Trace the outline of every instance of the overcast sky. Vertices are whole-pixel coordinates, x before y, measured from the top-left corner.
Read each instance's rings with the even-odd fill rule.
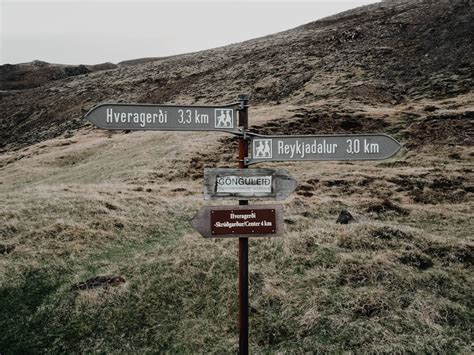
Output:
[[[230,0],[208,1],[191,0],[185,1],[113,1],[109,0],[95,1],[62,0],[53,1],[31,0],[0,0],[1,37],[0,50],[1,64],[27,62],[37,59],[49,62],[71,64],[93,64],[103,62],[116,62],[134,58],[164,56],[207,49],[258,37],[292,28],[318,19],[333,14],[362,5],[378,2],[377,0],[350,0],[262,1],[235,1]]]

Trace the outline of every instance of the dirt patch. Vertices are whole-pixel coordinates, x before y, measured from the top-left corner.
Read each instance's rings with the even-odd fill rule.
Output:
[[[71,290],[85,290],[89,289],[102,288],[115,287],[126,282],[122,276],[96,276],[98,277],[91,278],[83,282],[78,283],[71,286]]]
[[[306,197],[310,197],[314,195],[313,191],[315,190],[315,187],[311,185],[307,184],[299,184],[296,190],[296,194]]]
[[[359,287],[371,284],[377,284],[387,282],[392,282],[395,276],[392,271],[391,267],[382,261],[362,262],[351,260],[342,264],[337,275],[337,283],[340,285],[346,285],[354,287]]]
[[[451,193],[445,192],[447,191],[439,192],[428,189],[420,190],[422,189],[416,189],[412,191],[411,196],[413,197],[413,201],[417,203],[428,204],[436,204],[445,202],[454,203],[460,203],[466,200],[466,192],[462,190],[458,190]]]
[[[106,202],[105,205],[106,208],[110,210],[118,210],[118,207],[108,202]]]
[[[345,187],[349,185],[349,182],[345,180],[337,179],[333,180],[329,180],[325,181],[322,182],[324,186],[331,187],[336,187],[334,186],[341,187]]]
[[[377,164],[377,166],[382,167],[392,168],[407,167],[411,166],[414,164],[407,161],[401,160],[397,160],[399,161],[392,161],[384,162]]]
[[[408,209],[403,208],[395,204],[386,198],[385,200],[379,203],[374,203],[369,205],[367,209],[367,212],[371,213],[384,214],[392,212],[404,216],[408,215],[410,213]]]
[[[399,104],[402,100],[402,95],[394,89],[390,90],[388,86],[380,83],[374,84],[369,83],[365,83],[353,87],[348,91],[347,96],[351,99],[359,100],[366,103],[374,103],[372,102],[391,104]]]
[[[316,191],[319,187],[320,189],[320,180],[316,178],[311,178],[306,181],[306,183],[297,184],[299,185],[296,189],[296,193],[301,196],[310,197],[314,195],[314,191]]]
[[[238,159],[237,154],[237,142],[235,138],[221,138],[219,141],[219,145],[209,153],[202,153],[195,155],[189,160],[187,168],[180,177],[194,179],[192,180],[203,179],[204,168],[214,168],[219,167],[221,168],[236,167]]]
[[[366,301],[361,301],[355,306],[353,311],[356,316],[368,317],[369,318],[380,315],[387,307],[386,303],[381,302],[377,302],[365,300]]]
[[[412,123],[407,129],[407,133],[409,137],[409,142],[408,147],[412,147],[429,144],[438,145],[454,144],[459,145],[465,145],[474,146],[474,111],[467,111],[463,113],[447,113],[431,115],[420,121]]]
[[[437,258],[447,263],[459,263],[467,265],[465,266],[470,266],[474,265],[474,245],[468,244],[454,245],[442,244],[444,243],[429,242],[428,245],[420,246],[424,253],[434,258]]]
[[[344,113],[344,109],[335,113],[335,108],[329,107],[321,108],[302,108],[294,110],[294,115],[290,118],[273,121],[260,125],[252,127],[252,131],[259,134],[272,135],[318,134],[339,133],[343,133],[347,132],[354,133],[371,133],[384,130],[389,125],[383,119],[377,118],[371,118],[361,114],[354,115],[350,113]]]
[[[401,240],[409,240],[413,239],[413,235],[410,234],[399,230],[388,227],[383,227],[372,231],[370,234],[371,237],[384,240],[394,240],[392,239]]]
[[[373,177],[364,177],[360,179],[359,179],[356,184],[358,186],[365,187],[371,184],[375,181],[375,178]]]
[[[218,162],[218,156],[211,154],[200,154],[199,156],[195,156],[190,159],[189,167],[185,173],[184,172],[185,177],[189,177],[194,180],[201,179],[203,178],[204,170],[205,167],[209,167]]]
[[[366,230],[360,230],[352,234],[342,234],[338,236],[337,245],[345,249],[361,251],[374,250],[382,250],[386,249],[397,250],[412,249],[414,248],[413,244],[414,236],[394,228],[386,227],[387,226],[379,228]]]
[[[391,178],[386,180],[397,185],[398,185],[397,192],[407,192],[414,202],[426,204],[451,203],[457,203],[465,201],[469,192],[471,194],[469,176],[453,176],[449,177],[438,174],[422,174],[417,176],[403,175],[399,175],[395,178]]]
[[[14,245],[10,245],[0,244],[0,255],[4,255],[9,254],[15,250],[16,246]]]
[[[434,265],[431,259],[428,255],[415,251],[408,251],[410,252],[405,252],[399,257],[399,261],[403,264],[411,266],[416,268],[420,270],[426,270]]]
[[[289,97],[304,87],[307,82],[311,80],[314,74],[310,71],[305,71],[302,67],[302,72],[295,75],[288,73],[277,78],[269,81],[269,83],[265,85],[255,85],[253,89],[254,92],[253,99],[262,102],[278,102]]]

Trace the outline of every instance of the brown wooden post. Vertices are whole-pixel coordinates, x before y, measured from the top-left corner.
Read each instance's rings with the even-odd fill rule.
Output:
[[[239,238],[239,354],[244,355],[248,355],[248,312],[249,308],[248,293],[248,238]],[[248,156],[248,144],[245,133],[248,127],[248,105],[249,97],[246,95],[239,95],[239,101],[241,105],[239,112],[239,127],[244,128],[244,136],[239,139],[239,156],[238,165],[240,169],[245,169],[244,159]],[[239,200],[239,205],[248,205],[248,200]]]

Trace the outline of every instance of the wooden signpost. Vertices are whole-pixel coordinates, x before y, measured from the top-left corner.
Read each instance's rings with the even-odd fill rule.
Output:
[[[211,206],[203,207],[192,220],[192,224],[200,234],[207,238],[239,238],[239,354],[248,354],[248,237],[273,237],[281,235],[284,231],[283,216],[283,205],[248,205],[248,198],[266,198],[280,200],[287,198],[296,187],[296,182],[284,169],[247,169],[248,165],[264,162],[285,161],[368,160],[388,159],[397,153],[402,146],[395,139],[383,134],[335,135],[287,136],[263,136],[248,132],[248,96],[240,94],[238,103],[221,106],[190,106],[127,104],[104,104],[97,106],[86,114],[86,118],[99,128],[113,130],[201,131],[221,131],[237,135],[239,144],[238,169],[204,169],[204,199],[239,198],[239,206]]]

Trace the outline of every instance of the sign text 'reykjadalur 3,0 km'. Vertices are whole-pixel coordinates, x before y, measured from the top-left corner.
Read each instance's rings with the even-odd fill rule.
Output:
[[[265,161],[320,160],[377,160],[386,159],[394,155],[400,150],[401,146],[396,140],[389,136],[382,134],[354,134],[352,135],[319,135],[297,136],[269,136],[251,135],[249,144],[250,144],[251,157],[246,159],[246,164],[252,164]]]
[[[222,131],[232,133],[241,133],[237,123],[237,112],[238,104],[232,104],[225,106],[184,106],[162,105],[136,104],[104,104],[95,107],[86,114],[86,118],[91,122],[100,128],[114,130],[148,130],[171,131]]]

